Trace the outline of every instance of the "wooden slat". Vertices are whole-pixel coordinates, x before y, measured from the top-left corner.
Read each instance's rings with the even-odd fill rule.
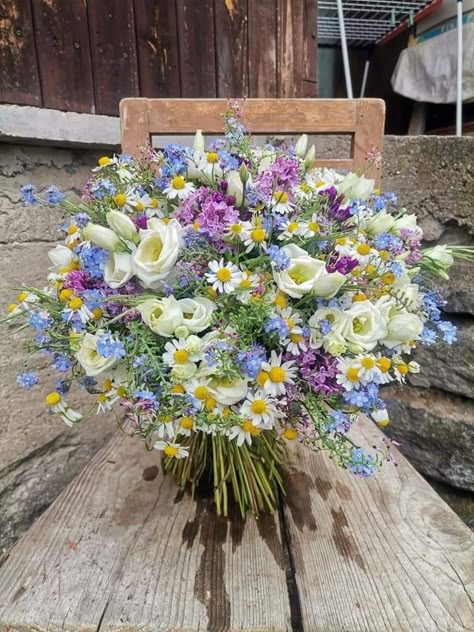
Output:
[[[299,132],[330,133],[350,133],[356,129],[357,100],[342,100],[320,99],[316,100],[300,99],[275,100],[270,99],[250,99],[245,102],[244,119],[251,131],[261,133],[295,133]],[[223,114],[228,106],[226,99],[188,99],[174,100],[151,100],[148,105],[150,129],[151,133],[193,133],[198,127],[207,133],[222,134],[223,126]],[[383,103],[375,99],[374,104]]]
[[[131,97],[140,95],[139,88],[133,0],[88,0],[87,4],[90,29],[91,50],[94,68],[94,79],[96,110],[98,114],[108,114],[117,115],[120,99],[124,97]]]
[[[177,97],[181,96],[179,72],[178,35],[177,29],[175,0],[135,0],[135,17],[137,37],[140,85],[141,95],[145,97]]]
[[[248,2],[248,9],[249,68],[249,97],[277,97],[277,4],[278,0],[259,0]]]
[[[217,97],[244,97],[248,95],[248,17],[247,0],[214,0],[215,19],[217,31],[216,35]]]
[[[0,101],[10,103],[38,106],[42,105],[41,93],[35,44],[34,38],[30,0],[0,0]]]
[[[94,97],[86,4],[81,0],[32,0],[35,29],[35,35],[44,107],[62,110],[68,110],[80,112],[94,112]]]
[[[278,44],[277,49],[278,59],[277,74],[278,96],[284,98],[292,98],[301,95],[301,84],[303,69],[303,0],[278,0]]]
[[[363,170],[366,176],[376,179],[377,187],[380,183],[381,171],[374,166],[367,170],[367,153],[373,149],[382,153],[383,147],[385,116],[385,105],[384,101],[376,99],[361,99],[356,101],[357,105],[356,123],[355,132],[352,145],[352,156],[354,160],[354,170]]]
[[[195,630],[235,630],[281,632],[290,630],[290,613],[278,516],[266,516],[260,521],[248,520],[245,524],[235,515],[231,520],[217,519],[212,511],[210,499],[193,500],[179,492],[173,481],[160,473],[159,454],[146,452],[142,443],[120,434],[92,460],[90,464],[13,549],[0,574],[0,632],[41,631],[143,630],[167,630],[191,632]]]
[[[144,99],[123,99],[120,103],[121,141],[122,151],[133,156],[137,156],[141,147],[149,144],[150,140],[149,109],[148,100]]]
[[[317,68],[317,51],[318,47],[317,30],[317,0],[303,0],[303,62],[302,74],[303,80],[309,81],[317,84],[318,75]],[[304,93],[297,96],[306,96]]]
[[[177,4],[181,89],[182,97],[216,97],[215,43],[214,20],[214,11],[213,0],[176,0]]]
[[[397,466],[387,463],[380,474],[368,480],[357,479],[348,472],[343,472],[323,454],[315,454],[300,448],[288,484],[288,505],[285,511],[300,601],[303,629],[308,632],[354,631],[373,632],[397,631],[454,632],[474,629],[474,535],[400,454],[396,454]],[[353,433],[354,440],[368,447],[382,444],[383,434],[367,419],[362,419]]]

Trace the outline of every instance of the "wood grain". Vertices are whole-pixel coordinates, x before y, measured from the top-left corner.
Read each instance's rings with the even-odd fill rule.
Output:
[[[123,99],[120,103],[121,142],[122,150],[126,154],[138,156],[140,148],[150,143],[149,107],[147,99]]]
[[[120,99],[124,97],[140,96],[139,88],[133,0],[88,0],[87,4],[90,29],[91,50],[94,69],[94,79],[96,110],[99,114],[117,115]]]
[[[380,183],[381,174],[379,169],[374,165],[367,171],[367,153],[375,150],[381,154],[383,150],[384,131],[385,121],[385,105],[384,101],[376,99],[359,99],[357,102],[357,108],[355,132],[353,139],[351,152],[353,157],[355,170],[365,170],[366,177],[375,179],[378,187]]]
[[[215,19],[218,31],[216,35],[216,56],[217,90],[217,97],[235,97],[240,98],[248,96],[248,15],[247,0],[214,0],[214,7]]]
[[[178,37],[175,0],[134,0],[138,52],[140,85],[141,95],[145,97],[179,97],[181,93],[180,87],[179,66]]]
[[[32,21],[32,16],[30,0],[0,0],[0,102],[14,103],[25,105],[41,106],[42,102],[35,42]]]
[[[40,70],[41,86],[44,107],[69,111],[94,112],[94,94],[86,3],[81,0],[32,0],[36,46]]]
[[[474,535],[404,458],[397,451],[396,458],[397,466],[387,463],[381,473],[368,480],[358,479],[348,472],[343,472],[322,453],[316,454],[299,448],[288,483],[288,503],[285,513],[300,600],[303,629],[312,632],[359,631],[368,632],[401,631],[452,632],[474,629]],[[369,420],[363,418],[351,434],[355,441],[366,447],[381,444],[383,435]]]
[[[216,518],[209,498],[194,500],[180,492],[172,480],[161,475],[159,453],[146,451],[138,440],[118,434],[109,445],[97,454],[90,464],[39,520],[13,550],[0,571],[0,632],[43,631],[141,630],[154,631],[234,630],[283,632],[290,630],[290,613],[278,516],[266,515],[258,522],[249,519],[245,524],[236,515],[230,520]]]
[[[260,0],[249,2],[248,9],[249,71],[249,96],[262,98],[278,96],[277,89],[277,0]]]

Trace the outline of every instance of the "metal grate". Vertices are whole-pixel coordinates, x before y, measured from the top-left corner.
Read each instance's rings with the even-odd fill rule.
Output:
[[[402,0],[398,2],[392,2],[388,0],[346,0],[342,2],[347,43],[351,46],[364,46],[376,43],[404,23],[411,23],[418,13],[434,3],[421,0]],[[337,5],[337,0],[318,0],[318,43],[329,45],[339,45],[341,41]]]

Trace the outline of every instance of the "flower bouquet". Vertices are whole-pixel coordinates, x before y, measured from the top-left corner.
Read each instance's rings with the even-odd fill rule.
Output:
[[[275,509],[285,464],[287,443],[296,439],[318,450],[326,450],[339,465],[362,477],[371,475],[390,456],[388,439],[370,453],[352,441],[350,431],[361,410],[382,427],[390,422],[379,392],[381,386],[421,370],[409,357],[416,345],[433,343],[438,335],[450,344],[455,340],[455,327],[439,318],[442,299],[431,281],[433,276],[444,277],[455,256],[471,258],[471,250],[444,246],[420,250],[421,231],[414,215],[398,208],[396,196],[374,191],[374,182],[355,172],[343,175],[313,166],[315,152],[304,135],[292,146],[255,145],[245,129],[238,104],[231,104],[225,118],[225,136],[207,147],[199,130],[191,148],[172,143],[159,152],[146,147],[137,160],[123,154],[100,159],[80,199],[69,200],[53,186],[40,196],[30,184],[22,188],[26,202],[54,205],[66,215],[60,228],[65,241],[48,252],[51,264],[45,289],[23,287],[4,320],[32,328],[35,337],[27,349],[46,354],[59,374],[55,389],[46,396],[47,407],[71,427],[95,414],[113,410],[122,430],[143,441],[146,448],[162,452],[164,468],[181,486],[193,490],[202,480],[212,485],[217,513],[227,515],[231,499],[243,514]],[[74,381],[93,396],[89,410],[79,413],[69,403]],[[17,375],[17,382],[26,389],[38,384],[38,375],[26,369]]]

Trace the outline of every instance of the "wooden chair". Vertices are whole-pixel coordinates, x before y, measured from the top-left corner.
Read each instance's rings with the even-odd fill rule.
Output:
[[[263,134],[350,134],[352,138],[350,156],[346,159],[315,160],[316,165],[351,170],[367,169],[367,154],[374,148],[381,152],[383,148],[385,102],[379,99],[247,99],[244,108],[244,118],[251,131]],[[123,99],[120,104],[120,111],[122,135],[122,151],[135,156],[139,147],[149,144],[152,134],[193,134],[198,128],[209,134],[223,135],[223,114],[229,105],[227,99]],[[376,185],[380,186],[380,171],[373,166],[365,173],[376,180]]]
[[[290,630],[308,632],[460,631],[473,629],[474,535],[400,454],[395,451],[397,465],[387,464],[381,474],[365,481],[339,469],[325,455],[297,446],[287,482],[287,496],[278,513],[243,523],[236,515],[228,521],[215,518],[209,499],[184,497],[172,480],[161,475],[158,454],[146,452],[141,443],[118,432],[12,550],[0,573],[0,632],[33,631],[141,630],[282,632]],[[381,140],[383,107],[377,102],[353,102],[249,101],[254,131],[354,131],[354,164],[372,136],[368,127],[358,136],[360,112],[378,112],[377,137]],[[224,102],[184,101],[150,101],[129,99],[122,104],[124,150],[132,153],[154,132],[193,132],[196,127],[219,133]],[[382,443],[381,431],[365,418],[353,430],[354,441],[369,446]],[[334,113],[334,123],[328,122],[329,111]]]

